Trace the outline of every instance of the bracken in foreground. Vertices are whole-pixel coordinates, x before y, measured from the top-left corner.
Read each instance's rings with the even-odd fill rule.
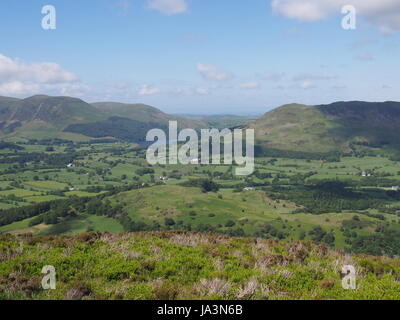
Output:
[[[0,299],[218,299],[400,299],[400,259],[362,255],[352,256],[340,251],[333,251],[324,246],[308,242],[281,242],[273,240],[242,238],[228,238],[221,235],[173,232],[127,233],[114,235],[107,233],[89,233],[72,236],[58,236],[36,237],[29,235],[16,236],[0,235]],[[354,265],[357,273],[357,290],[346,290],[342,289],[341,272],[343,265]],[[42,269],[47,264],[56,268],[56,290],[45,290],[41,289]]]

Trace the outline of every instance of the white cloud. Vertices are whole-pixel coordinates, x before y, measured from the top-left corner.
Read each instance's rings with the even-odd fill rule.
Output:
[[[90,87],[86,85],[79,82],[75,82],[77,83],[71,83],[59,85],[58,91],[59,91],[61,95],[68,96],[81,97],[85,95],[90,89]]]
[[[160,91],[159,89],[148,85],[143,85],[141,89],[138,92],[139,95],[144,96],[149,95],[153,95],[159,93]]]
[[[10,82],[0,83],[0,96],[22,96],[38,94],[60,95],[64,96],[68,96],[81,97],[87,93],[89,89],[89,87],[79,82],[74,83],[56,84],[47,84],[29,83],[18,81],[12,81]]]
[[[200,95],[205,95],[209,94],[208,90],[203,88],[196,88],[195,92]]]
[[[125,90],[129,90],[130,86],[131,85],[127,82],[123,81],[120,81],[115,83],[114,82],[113,86],[115,89],[125,91]]]
[[[26,63],[18,59],[13,59],[0,54],[0,82],[17,81],[32,81],[36,83],[51,83],[55,84],[57,83],[74,82],[78,80],[76,75],[61,68],[58,64],[50,62]]]
[[[197,64],[197,69],[204,79],[214,81],[222,81],[231,79],[233,76],[232,74],[217,67],[213,65],[207,65],[200,63]]]
[[[343,6],[351,4],[356,8],[358,15],[364,18],[369,22],[378,27],[381,32],[386,33],[391,33],[400,32],[400,1],[396,0],[353,0],[349,2],[348,0],[272,0],[271,5],[274,12],[289,18],[310,22],[324,19],[335,14],[341,14],[341,9]]]
[[[57,94],[75,93],[82,94],[87,88],[79,80],[75,74],[64,69],[58,64],[51,62],[38,62],[28,63],[18,59],[14,59],[0,54],[0,95],[17,96],[40,93]]]
[[[303,89],[309,89],[316,88],[316,86],[314,85],[315,84],[309,81],[304,81],[305,82],[301,82],[299,85],[300,88]]]
[[[28,84],[18,81],[10,81],[8,82],[0,83],[0,95],[5,96],[19,96],[27,94],[32,94],[36,92],[39,92],[39,85],[32,84]]]
[[[203,95],[207,95],[210,93],[208,89],[199,87],[197,88],[185,88],[179,87],[181,88],[174,88],[174,89],[169,91],[170,94],[180,96],[184,96]]]
[[[188,8],[188,6],[185,0],[148,0],[147,3],[149,8],[152,9],[157,10],[164,14],[168,15],[172,15],[186,12]]]
[[[242,89],[256,89],[260,87],[260,84],[257,82],[246,82],[248,83],[244,83],[239,87]]]
[[[173,95],[192,95],[193,93],[191,89],[183,88],[175,88],[169,91],[169,93]]]

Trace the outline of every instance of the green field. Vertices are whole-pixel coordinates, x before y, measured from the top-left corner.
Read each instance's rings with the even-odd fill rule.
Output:
[[[131,143],[57,143],[49,148],[47,144],[19,142],[24,149],[16,152],[5,149],[0,151],[0,209],[21,208],[51,201],[62,201],[69,203],[79,198],[86,199],[84,206],[55,208],[44,214],[1,225],[0,232],[44,234],[74,234],[89,231],[112,232],[174,229],[192,231],[224,233],[233,236],[246,236],[276,238],[287,241],[298,239],[325,242],[331,246],[348,250],[361,250],[382,253],[386,251],[386,241],[395,241],[381,238],[382,243],[372,245],[368,242],[372,236],[384,237],[381,230],[400,231],[399,215],[400,199],[395,193],[389,194],[393,186],[400,185],[400,163],[383,156],[343,156],[335,161],[272,157],[258,157],[254,174],[245,178],[233,175],[235,167],[227,165],[181,165],[149,166],[144,157],[145,150]],[[325,181],[342,182],[348,185],[341,192],[346,194],[320,194],[317,185]],[[217,192],[203,192],[201,188],[184,185],[200,179],[209,179],[219,186]],[[10,157],[18,158],[27,154],[41,155],[42,161],[27,161],[22,165],[5,161]],[[91,198],[99,199],[91,210],[88,202]],[[116,188],[125,188],[125,191],[107,194]],[[66,161],[67,152],[72,152],[75,156]],[[252,191],[244,191],[244,187],[252,187]]]

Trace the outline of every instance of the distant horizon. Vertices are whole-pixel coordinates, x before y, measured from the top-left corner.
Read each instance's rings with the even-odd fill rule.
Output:
[[[104,103],[117,103],[129,105],[141,104],[156,108],[162,112],[167,114],[180,116],[193,117],[200,117],[205,116],[209,117],[216,116],[223,116],[258,117],[262,116],[266,113],[273,110],[285,105],[289,105],[294,104],[314,106],[323,105],[327,105],[340,102],[355,102],[378,103],[395,102],[400,103],[400,101],[387,100],[383,101],[374,101],[352,100],[339,100],[326,103],[310,104],[306,104],[298,102],[294,102],[286,103],[279,105],[271,107],[266,107],[264,111],[257,112],[237,113],[228,112],[220,113],[196,113],[174,112],[169,112],[164,110],[160,107],[155,105],[151,105],[143,102],[130,102],[114,101],[110,100],[106,101],[95,101],[91,102],[87,101],[81,97],[65,95],[56,95],[42,94],[38,93],[40,94],[35,94],[24,97],[0,96],[3,98],[18,99],[22,100],[31,98],[37,96],[45,96],[55,98],[60,98],[64,97],[69,98],[79,99],[89,104]]]

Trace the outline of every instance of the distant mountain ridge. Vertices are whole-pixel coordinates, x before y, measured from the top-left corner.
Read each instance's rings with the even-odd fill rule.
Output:
[[[42,95],[38,95],[23,99],[19,99],[4,97],[0,97],[0,121],[7,122],[13,122],[17,121],[22,122],[28,122],[39,121],[46,122],[55,126],[61,126],[71,122],[78,122],[98,120],[102,119],[104,116],[96,112],[95,108],[89,104],[77,98],[65,97],[53,97]]]
[[[158,123],[166,125],[170,121],[178,121],[179,126],[182,128],[192,128],[197,129],[206,128],[207,124],[199,119],[190,119],[177,115],[170,115],[165,113],[154,107],[148,105],[142,104],[131,104],[111,102],[99,102],[95,103],[92,103],[93,106],[109,116],[114,116],[136,120],[141,122],[154,123]]]
[[[182,116],[167,114],[154,107],[143,104],[128,104],[112,102],[99,102],[90,104],[78,98],[37,95],[24,99],[0,97],[0,138],[33,139],[43,139],[60,138],[70,140],[89,140],[95,138],[115,138],[130,141],[143,141],[148,130],[154,128],[167,129],[169,120],[177,120],[180,128],[202,129],[212,127],[233,127],[242,123],[241,127],[255,128],[257,146],[273,149],[304,152],[326,152],[349,151],[361,148],[389,148],[400,151],[400,103],[391,101],[385,102],[365,102],[359,101],[339,102],[323,105],[288,104],[267,112],[264,116],[246,125],[246,118],[233,116],[217,118],[186,118]]]
[[[142,104],[126,104],[111,102],[103,102],[90,104],[78,98],[66,97],[54,97],[43,95],[36,95],[25,99],[21,99],[6,97],[0,97],[0,137],[14,137],[30,139],[35,138],[39,139],[46,138],[62,138],[74,140],[83,140],[91,138],[110,137],[127,140],[136,141],[143,140],[147,131],[153,128],[166,128],[169,120],[177,120],[180,126],[197,129],[207,125],[199,120],[181,118],[166,114],[156,108]]]
[[[400,126],[400,103],[391,101],[385,102],[373,102],[352,101],[348,102],[336,102],[331,104],[314,106],[297,104],[284,105],[267,113],[249,126],[255,129],[257,142],[261,146],[283,150],[288,150],[308,152],[320,152],[347,151],[351,150],[356,146],[362,146],[376,148],[398,148],[400,144],[399,134]]]

